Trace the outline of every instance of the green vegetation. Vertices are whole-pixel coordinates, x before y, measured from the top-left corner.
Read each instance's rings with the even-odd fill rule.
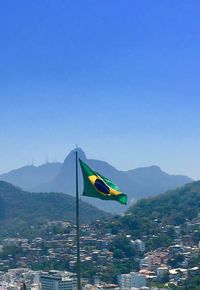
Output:
[[[33,193],[25,192],[18,188],[6,182],[0,181],[0,238],[19,234],[25,237],[31,237],[37,232],[40,227],[40,225],[52,220],[65,220],[73,222],[75,221],[75,201],[74,197],[60,193]],[[86,203],[81,201],[80,205],[81,223],[89,223],[95,220],[110,215]]]
[[[197,216],[200,210],[200,182],[195,182],[186,185],[183,187],[172,190],[154,197],[139,200],[137,203],[130,207],[123,217],[115,216],[112,221],[103,219],[102,226],[110,230],[112,234],[117,234],[118,237],[124,234],[130,234],[133,239],[142,238],[145,240],[147,250],[152,250],[161,247],[166,247],[170,245],[174,238],[174,226],[183,224],[187,221],[191,220]],[[196,239],[199,239],[199,231],[196,234]]]
[[[200,288],[200,276],[196,276],[191,278],[190,278],[186,285],[185,285],[186,287],[182,289],[195,290],[199,290]]]
[[[176,237],[174,225],[182,225],[181,230],[183,234],[187,234],[187,225],[186,221],[190,221],[199,214],[200,196],[200,182],[195,182],[185,186],[155,197],[140,200],[134,205],[122,216],[109,217],[102,212],[86,204],[81,203],[81,208],[85,222],[91,221],[91,217],[93,214],[93,220],[103,216],[100,220],[97,220],[90,225],[90,229],[94,232],[98,232],[98,236],[103,238],[106,234],[110,237],[110,242],[108,250],[113,253],[113,259],[107,259],[104,266],[104,260],[100,266],[98,262],[89,260],[82,263],[82,275],[90,279],[95,275],[99,275],[104,282],[116,282],[117,274],[138,270],[138,261],[143,255],[133,244],[131,240],[142,239],[145,243],[147,251],[171,245]],[[70,229],[59,224],[48,225],[48,221],[53,220],[74,220],[75,207],[74,198],[66,195],[53,193],[42,193],[38,194],[32,193],[27,193],[7,183],[0,182],[0,206],[2,210],[0,217],[0,229],[1,235],[12,234],[25,237],[30,236],[44,236],[48,241],[48,235],[60,235],[69,233]],[[37,264],[34,260],[29,266],[33,269],[69,269],[69,261],[55,258],[51,258],[47,261],[42,260]],[[14,261],[18,260],[19,255],[24,255],[20,253],[18,247],[12,247],[10,248],[5,248],[1,254],[2,258],[11,255]],[[179,252],[169,260],[169,264],[173,267],[178,267],[183,260],[183,256]],[[190,277],[187,282],[187,289],[198,289],[199,285],[199,280],[195,277]],[[47,243],[39,245],[44,255],[48,254]],[[194,231],[194,241],[199,242],[200,233],[198,229]],[[198,256],[193,264],[191,261],[189,267],[199,265]],[[170,287],[173,289],[185,289],[182,285]],[[40,234],[43,230],[44,235]],[[160,287],[164,285],[160,283]]]
[[[198,215],[200,207],[200,182],[194,182],[177,189],[169,191],[165,193],[152,198],[143,199],[128,209],[125,219],[130,220],[128,216],[131,216],[131,221],[137,223],[139,218],[143,218],[144,222],[148,219],[152,222],[156,222],[164,224],[179,225],[183,223],[187,220],[191,220]]]
[[[116,237],[112,242],[109,248],[113,253],[113,257],[117,259],[128,258],[134,257],[135,255],[135,251],[132,245],[131,244],[129,239],[123,236],[118,236],[120,237]]]

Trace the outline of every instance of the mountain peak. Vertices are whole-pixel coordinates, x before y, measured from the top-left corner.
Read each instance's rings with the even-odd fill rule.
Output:
[[[78,154],[78,158],[83,159],[81,160],[86,160],[86,156],[84,151],[79,147],[78,147],[74,149],[70,151],[70,152],[65,159],[64,162],[65,163],[75,160],[75,153],[77,150]]]
[[[153,165],[146,168],[155,172],[161,172],[162,171],[160,167],[157,165]]]
[[[136,168],[128,171],[128,172],[135,173],[152,173],[150,174],[155,173],[153,174],[159,173],[163,173],[163,172],[159,166],[155,165],[150,165],[152,166],[142,167]]]

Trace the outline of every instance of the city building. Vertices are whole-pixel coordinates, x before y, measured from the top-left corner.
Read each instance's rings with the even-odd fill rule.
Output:
[[[136,240],[135,241],[135,246],[138,251],[143,252],[145,251],[145,243],[142,241],[138,239]]]
[[[141,287],[146,286],[146,279],[145,275],[135,272],[131,272],[128,274],[124,274],[118,275],[118,282],[121,289],[130,289],[134,287],[138,288]]]
[[[77,281],[73,274],[68,272],[58,271],[51,271],[47,273],[41,273],[40,278],[41,286],[41,290],[76,290],[77,288]]]

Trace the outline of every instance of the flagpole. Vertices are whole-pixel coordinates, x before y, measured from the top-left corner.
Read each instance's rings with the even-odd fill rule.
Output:
[[[79,195],[78,178],[78,152],[76,148],[76,230],[77,236],[76,234],[77,242],[77,290],[81,290],[81,286],[80,269],[80,235],[79,218]]]

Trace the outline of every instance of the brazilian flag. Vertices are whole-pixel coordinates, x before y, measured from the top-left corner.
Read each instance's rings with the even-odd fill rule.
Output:
[[[127,204],[127,195],[123,194],[117,186],[110,181],[110,180],[91,169],[90,167],[81,160],[79,159],[82,171],[84,183],[84,190],[83,195],[98,198],[104,200],[112,200],[117,201],[123,204]]]

